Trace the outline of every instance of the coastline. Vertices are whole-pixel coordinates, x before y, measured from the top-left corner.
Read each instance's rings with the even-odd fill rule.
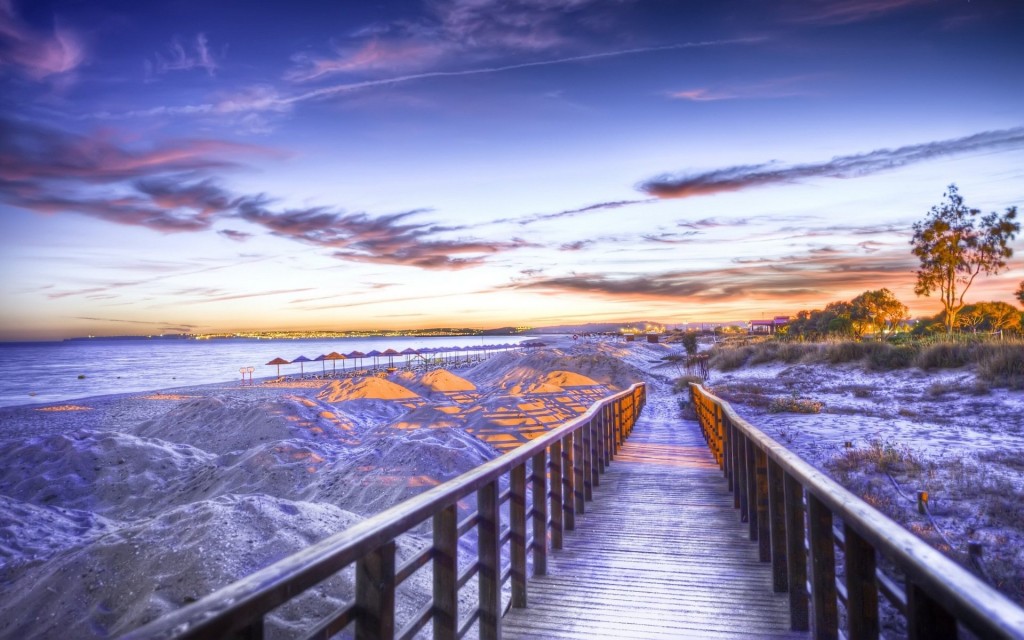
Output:
[[[624,345],[560,339],[552,347],[499,354],[470,367],[414,372],[400,370],[390,376],[243,385],[238,382],[181,386],[0,409],[0,556],[7,568],[0,590],[0,638],[69,634],[83,638],[118,635],[441,482],[447,481],[585,411],[593,402],[643,378],[644,372],[622,360]],[[272,625],[285,635],[296,621],[319,614],[351,589],[344,573],[325,587],[324,596],[276,616]],[[430,583],[412,580],[399,597],[403,609],[416,610]],[[637,363],[657,358],[669,348],[645,344]],[[401,543],[405,554],[422,543],[412,535]]]

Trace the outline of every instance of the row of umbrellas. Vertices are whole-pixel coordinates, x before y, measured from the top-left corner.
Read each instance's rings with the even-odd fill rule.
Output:
[[[394,356],[406,356],[407,360],[414,356],[437,353],[447,354],[462,351],[499,350],[513,348],[519,346],[544,346],[543,343],[533,342],[520,345],[505,343],[506,344],[457,347],[443,347],[416,349],[410,347],[402,351],[397,351],[390,348],[384,351],[372,350],[366,353],[355,350],[346,354],[333,352],[311,359],[301,355],[291,361],[278,357],[265,364],[277,367],[277,375],[280,376],[280,365],[300,363],[300,375],[304,375],[304,363],[322,361],[323,372],[326,373],[326,361],[332,361],[332,369],[336,371],[336,361],[341,360],[354,359],[361,360],[370,357],[374,358],[374,363],[376,367],[379,357],[388,357],[389,366],[393,366]]]

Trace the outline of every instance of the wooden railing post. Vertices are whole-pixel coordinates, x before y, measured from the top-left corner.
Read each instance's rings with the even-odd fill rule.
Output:
[[[739,432],[738,428],[733,427],[733,433],[731,451],[731,456],[732,460],[731,467],[732,472],[730,478],[731,489],[733,493],[734,508],[742,510],[741,491],[743,484],[742,474],[743,472],[743,462],[742,455],[744,438]]]
[[[767,458],[765,451],[759,446],[755,446],[756,503],[757,536],[759,551],[759,561],[768,563],[771,559],[771,547],[769,513],[769,508]]]
[[[551,495],[550,506],[551,522],[552,548],[558,550],[563,548],[563,498],[564,484],[562,478],[562,469],[563,461],[561,441],[551,443],[550,452],[550,475]]]
[[[499,487],[496,479],[477,490],[477,505],[479,520],[477,527],[478,542],[479,586],[479,636],[481,640],[501,640],[501,572]]]
[[[585,511],[585,491],[586,479],[584,467],[585,467],[585,448],[583,440],[583,435],[579,429],[572,433],[572,463],[571,468],[574,481],[573,501],[575,512],[582,515]]]
[[[787,558],[791,630],[797,631],[807,631],[809,627],[809,607],[807,585],[807,556],[805,548],[805,517],[803,489],[798,480],[784,472],[783,476],[786,524]]]
[[[442,509],[433,516],[433,599],[434,604],[433,623],[433,639],[438,640],[455,640],[458,628],[458,571],[457,562],[458,540],[458,518],[457,505],[453,504]]]
[[[779,593],[786,592],[788,588],[787,559],[786,521],[783,472],[776,461],[768,459],[768,470],[769,510],[773,591]]]
[[[593,485],[594,463],[592,453],[592,442],[589,422],[576,433],[583,436],[578,439],[580,442],[581,473],[582,487],[584,500],[589,501],[593,501]]]
[[[744,437],[746,493],[746,513],[749,530],[749,539],[755,542],[758,538],[758,518],[757,475],[755,457],[755,443],[748,437]]]
[[[909,640],[955,640],[958,636],[957,622],[955,618],[918,586],[908,579],[906,586],[908,633]]]
[[[733,435],[732,430],[732,426],[727,416],[723,415],[722,428],[722,439],[723,437],[721,466],[724,475],[728,481],[728,489],[732,491],[732,463],[731,450]]]
[[[395,557],[396,546],[394,541],[390,541],[359,559],[356,564],[356,605],[357,611],[355,636],[357,640],[390,640],[394,635]]]
[[[875,578],[876,566],[875,550],[850,526],[844,523],[844,551],[847,598],[846,608],[847,614],[847,637],[851,640],[877,640],[879,633],[878,590]]]
[[[748,475],[751,469],[748,465],[747,450],[747,443],[748,439],[746,435],[742,435],[738,439],[737,443],[738,447],[737,453],[738,467],[737,487],[738,505],[741,517],[741,521],[748,521],[749,514],[748,505]]]
[[[601,451],[601,442],[599,424],[599,416],[595,415],[591,420],[587,427],[590,438],[590,460],[592,461],[591,468],[592,475],[591,480],[594,487],[600,487],[600,475],[604,473],[604,463]]]
[[[563,481],[562,504],[564,529],[571,531],[575,529],[575,497],[576,491],[574,465],[574,433],[568,433],[562,440],[562,452],[563,466],[562,477]]]
[[[526,546],[527,536],[526,507],[526,461],[512,468],[510,474],[511,486],[509,514],[510,534],[511,590],[511,606],[515,608],[525,608],[527,604],[527,550]]]
[[[807,495],[811,573],[811,579],[815,637],[819,640],[833,640],[838,638],[838,619],[835,568],[835,549],[832,512],[809,491]]]
[[[548,511],[547,456],[543,450],[532,458],[531,469],[532,504],[533,508],[533,571],[535,576],[543,576],[547,574],[547,525]]]

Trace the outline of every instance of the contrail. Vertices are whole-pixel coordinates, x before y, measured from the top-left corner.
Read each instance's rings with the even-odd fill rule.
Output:
[[[264,95],[248,99],[227,100],[223,102],[176,106],[162,106],[118,113],[102,112],[86,116],[87,118],[112,119],[166,115],[197,115],[215,113],[235,113],[249,111],[279,111],[304,102],[376,87],[387,86],[437,78],[458,77],[491,74],[530,68],[549,66],[657,52],[737,44],[751,44],[763,41],[763,37],[744,38],[681,43],[667,45],[626,49],[537,61],[453,71],[435,71],[328,86],[289,96]]]

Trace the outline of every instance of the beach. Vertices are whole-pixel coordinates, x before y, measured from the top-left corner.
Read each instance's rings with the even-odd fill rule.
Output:
[[[697,428],[683,413],[686,395],[673,392],[672,381],[683,373],[667,356],[683,352],[679,345],[622,342],[610,339],[545,339],[546,347],[502,352],[471,366],[395,372],[385,377],[307,379],[243,385],[241,381],[94,397],[65,402],[0,409],[0,563],[0,638],[113,637],[186,604],[431,487],[455,477],[577,416],[598,400],[641,380],[648,384],[648,412],[658,420],[678,420],[681,428]],[[1008,481],[1011,501],[1024,487],[1021,468],[1011,459],[1024,443],[1024,393],[999,388],[978,396],[972,371],[869,373],[851,366],[769,365],[711,373],[710,388],[732,401],[744,417],[865,498],[890,501],[878,507],[930,542],[942,545],[912,501],[903,504],[898,491],[931,490],[935,522],[951,540],[953,554],[973,540],[988,544],[988,562],[1010,579],[1024,574],[1024,528],[991,518],[989,493],[968,496],[966,484],[993,487]],[[268,616],[268,637],[290,637],[353,597],[352,569],[346,570]],[[888,480],[866,461],[858,468],[838,464],[881,439],[916,460],[958,460],[961,486],[922,463],[919,475],[892,466]],[[411,615],[430,598],[430,571],[420,571],[398,590],[398,617]],[[771,398],[811,398],[822,401],[822,412],[811,415],[768,412]],[[399,562],[429,544],[429,537],[415,530],[399,539]],[[475,600],[473,580],[459,594],[468,602]],[[970,465],[984,475],[964,475]],[[474,538],[462,539],[466,554]]]
[[[670,351],[665,345],[637,345],[561,338],[551,346],[497,354],[473,366],[415,372],[401,369],[386,377],[294,379],[243,386],[240,381],[95,397],[66,402],[0,409],[0,560],[5,566],[0,587],[0,637],[113,637],[188,603],[437,484],[453,478],[584,412],[592,403],[649,376],[641,369]],[[349,570],[269,618],[270,637],[288,637],[353,594]],[[399,593],[399,610],[416,610],[430,594],[430,576],[412,578]],[[428,540],[409,534],[400,541],[400,556],[418,551]]]

